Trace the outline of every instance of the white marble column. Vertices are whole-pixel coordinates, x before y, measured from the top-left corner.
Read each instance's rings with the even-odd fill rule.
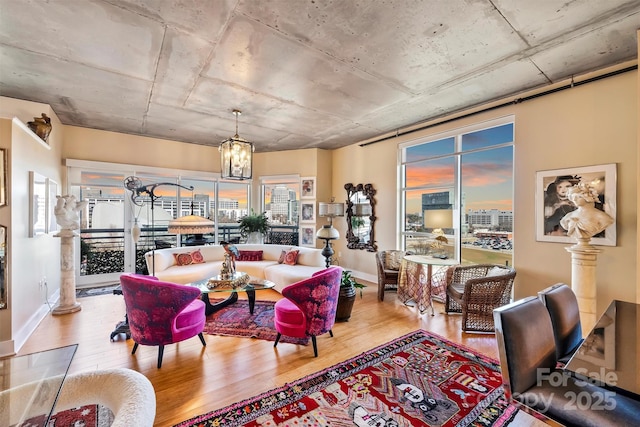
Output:
[[[54,236],[61,238],[61,259],[60,263],[61,271],[60,298],[58,305],[51,311],[55,315],[59,315],[73,313],[81,310],[81,304],[76,301],[74,257],[74,237],[79,237],[72,230],[64,229]]]
[[[596,276],[597,254],[603,251],[589,244],[590,238],[579,239],[578,243],[570,247],[564,248],[571,253],[572,265],[572,278],[571,287],[577,298],[580,313],[581,325],[584,336],[591,331],[597,322],[596,303]]]

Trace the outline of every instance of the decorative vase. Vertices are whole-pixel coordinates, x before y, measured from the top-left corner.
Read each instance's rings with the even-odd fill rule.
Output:
[[[252,232],[247,235],[247,243],[250,244],[263,244],[264,242],[264,237],[263,233],[259,232]]]
[[[340,289],[337,308],[336,313],[336,321],[348,321],[351,315],[352,310],[356,297],[356,291],[355,287],[351,286],[341,286]]]

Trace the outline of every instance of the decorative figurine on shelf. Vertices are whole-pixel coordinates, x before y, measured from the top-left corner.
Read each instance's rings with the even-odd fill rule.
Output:
[[[44,141],[48,143],[48,138],[50,133],[52,129],[51,120],[45,113],[41,113],[41,117],[34,117],[34,120],[27,123],[28,127],[39,137]]]
[[[54,211],[57,223],[61,229],[61,234],[68,234],[80,228],[80,223],[79,212],[87,206],[88,201],[82,201],[78,202],[74,195],[66,195],[64,196],[56,196],[57,202]]]
[[[576,239],[579,244],[588,244],[591,237],[601,232],[614,222],[613,218],[607,213],[595,207],[595,202],[598,201],[598,193],[593,187],[586,183],[581,182],[568,190],[568,199],[577,206],[577,209],[567,214],[561,219],[560,223],[563,228],[567,230],[567,235]]]

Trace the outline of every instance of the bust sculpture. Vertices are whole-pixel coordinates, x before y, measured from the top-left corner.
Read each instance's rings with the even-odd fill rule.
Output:
[[[613,218],[605,212],[595,207],[595,203],[598,199],[598,195],[595,189],[588,184],[582,182],[572,187],[568,191],[568,198],[577,208],[577,209],[565,215],[560,221],[561,226],[567,230],[567,235],[581,241],[587,241],[593,236],[604,230],[614,222]]]
[[[66,230],[75,230],[80,228],[79,212],[87,205],[88,201],[82,201],[78,202],[74,195],[66,195],[64,196],[57,196],[57,202],[54,211],[57,223],[63,231]]]

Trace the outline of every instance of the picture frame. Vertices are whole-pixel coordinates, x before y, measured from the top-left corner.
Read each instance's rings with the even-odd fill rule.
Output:
[[[315,231],[315,227],[311,226],[302,226],[300,229],[300,245],[308,247],[315,247],[316,245]]]
[[[302,202],[300,207],[301,217],[301,222],[308,222],[315,223],[316,219],[315,201],[310,202]]]
[[[7,183],[7,150],[3,148],[0,151],[0,206],[8,206],[7,186],[6,181]]]
[[[301,199],[316,199],[316,181],[315,177],[301,177]]]
[[[46,207],[47,218],[46,220],[47,226],[46,233],[55,233],[59,231],[59,229],[55,215],[55,209],[57,202],[57,197],[58,187],[57,182],[51,179],[47,178],[47,192]]]
[[[46,233],[47,227],[47,178],[39,173],[33,171],[29,171],[29,191],[30,197],[29,220],[29,237],[34,237]]]
[[[616,189],[617,185],[616,164],[609,164],[540,171],[536,172],[535,208],[536,222],[536,240],[546,242],[569,243],[576,243],[576,239],[566,235],[566,231],[560,224],[560,220],[568,213],[576,209],[575,205],[566,199],[566,191],[581,182],[590,184],[598,192],[599,200],[595,207],[610,215],[613,219],[613,223],[600,233],[592,237],[590,241],[591,245],[616,246]]]

